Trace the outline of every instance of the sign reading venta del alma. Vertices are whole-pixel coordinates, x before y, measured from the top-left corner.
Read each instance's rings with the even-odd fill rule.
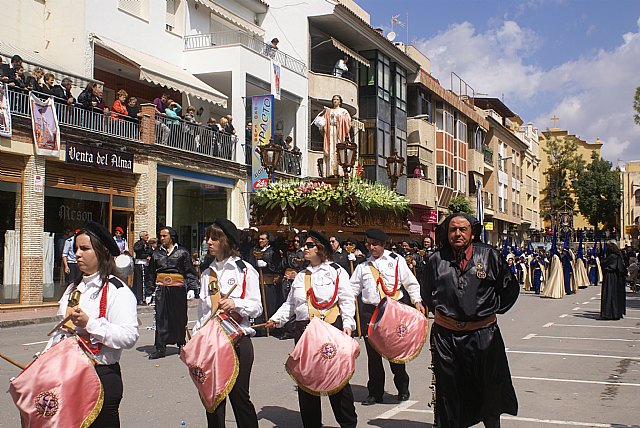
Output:
[[[120,152],[100,147],[89,146],[75,143],[67,142],[66,147],[66,163],[112,171],[121,172],[133,173],[133,154],[130,153]]]

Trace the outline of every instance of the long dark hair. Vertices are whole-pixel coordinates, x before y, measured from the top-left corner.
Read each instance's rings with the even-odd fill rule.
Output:
[[[74,244],[74,251],[77,251],[77,238],[82,235],[87,235],[89,238],[98,262],[98,271],[103,285],[108,282],[110,275],[113,275],[115,271],[115,263],[114,258],[102,241],[87,229],[82,229],[75,235]],[[76,287],[82,280],[82,275],[79,275],[74,284]]]
[[[331,263],[334,259],[333,258],[333,252],[331,251],[322,244],[319,240],[312,236],[308,236],[308,239],[311,239],[316,245],[318,257],[320,258],[321,262],[330,261]]]

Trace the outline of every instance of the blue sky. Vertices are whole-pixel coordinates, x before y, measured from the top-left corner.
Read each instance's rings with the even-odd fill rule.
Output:
[[[592,143],[598,137],[603,141],[602,157],[614,162],[640,159],[640,127],[634,124],[632,104],[635,88],[640,85],[640,0],[429,0],[356,0],[371,16],[371,25],[390,31],[391,16],[400,14],[399,19],[404,22],[409,11],[409,40],[431,59],[431,71],[448,90],[451,71],[456,72],[478,92],[502,98],[507,105],[527,122],[532,121],[541,131],[551,126],[550,116],[557,114],[560,119],[557,125]],[[395,26],[398,41],[406,41],[406,28]]]

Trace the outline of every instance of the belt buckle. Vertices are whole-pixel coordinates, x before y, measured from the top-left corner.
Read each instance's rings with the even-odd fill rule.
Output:
[[[459,321],[455,321],[457,327],[463,329],[461,328],[465,328],[467,323],[465,322]]]
[[[172,278],[168,276],[165,276],[163,280],[164,283],[166,284],[170,284],[172,282]]]

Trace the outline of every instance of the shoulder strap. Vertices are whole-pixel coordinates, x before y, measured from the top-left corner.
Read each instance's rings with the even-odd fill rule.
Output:
[[[339,270],[340,266],[340,265],[334,262],[329,265],[335,269],[335,270]]]
[[[109,283],[113,285],[117,288],[120,288],[125,285],[123,281],[118,278],[114,276],[113,276],[109,278]]]
[[[244,271],[245,268],[246,270],[246,265],[244,261],[240,259],[236,261],[236,264],[238,268],[240,271]]]
[[[394,259],[398,257],[398,255],[396,253],[390,252],[390,257]]]

